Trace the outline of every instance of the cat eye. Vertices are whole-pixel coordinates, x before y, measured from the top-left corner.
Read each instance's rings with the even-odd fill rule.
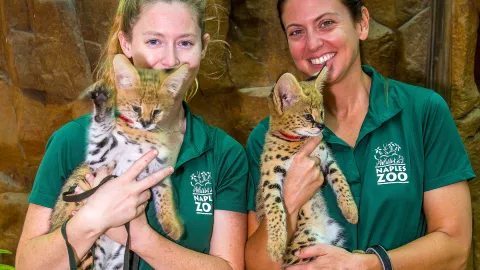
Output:
[[[304,117],[307,121],[313,121],[314,119],[312,115],[313,114],[305,114]]]
[[[141,108],[137,106],[133,105],[132,106],[133,111],[137,113],[138,114],[142,113],[141,112]]]
[[[161,111],[157,109],[156,109],[152,111],[152,117],[154,117],[158,115]]]

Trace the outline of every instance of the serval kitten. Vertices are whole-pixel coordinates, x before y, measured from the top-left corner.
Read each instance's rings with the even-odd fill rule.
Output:
[[[270,124],[265,141],[264,149],[261,159],[261,177],[256,198],[257,202],[257,216],[259,220],[266,218],[268,236],[267,247],[270,257],[275,261],[282,259],[284,266],[292,265],[302,262],[313,260],[315,258],[300,259],[293,254],[301,248],[321,243],[342,246],[345,241],[342,228],[330,216],[320,189],[315,194],[299,211],[297,227],[290,243],[287,247],[287,236],[286,215],[282,195],[284,178],[297,152],[304,144],[308,137],[319,136],[324,127],[324,115],[322,91],[327,74],[327,70],[325,66],[319,75],[304,82],[298,82],[294,76],[288,73],[281,76],[269,97],[270,119]],[[336,195],[338,204],[343,214],[348,221],[355,224],[358,220],[358,211],[346,179],[335,161],[333,156],[325,143],[321,142],[311,155],[319,158],[321,162],[319,166],[326,179]]]
[[[62,189],[62,193],[67,191],[73,185],[79,185],[84,191],[92,188],[85,179],[85,174],[94,172],[102,166],[110,167],[114,175],[121,175],[138,159],[152,148],[156,148],[159,154],[138,177],[137,181],[163,168],[175,165],[182,142],[180,127],[176,130],[166,130],[162,126],[165,120],[178,111],[173,107],[175,99],[181,98],[185,90],[184,83],[188,76],[189,69],[187,65],[183,65],[175,70],[152,70],[136,69],[124,55],[117,55],[113,61],[115,77],[116,92],[109,88],[101,81],[87,89],[88,93],[94,104],[94,111],[89,129],[87,155],[84,163],[75,170]],[[157,214],[158,221],[162,226],[163,230],[170,238],[177,240],[182,236],[184,227],[177,214],[173,194],[171,179],[168,177],[152,188],[152,196]],[[94,248],[94,269],[123,269],[124,247],[110,239],[106,235],[102,235],[96,242]],[[61,195],[57,201],[51,219],[51,231],[61,227],[65,220],[72,216],[72,211],[78,210],[85,202],[73,203],[63,202]],[[85,269],[92,266],[86,263],[79,267]],[[119,117],[115,118],[115,99]]]

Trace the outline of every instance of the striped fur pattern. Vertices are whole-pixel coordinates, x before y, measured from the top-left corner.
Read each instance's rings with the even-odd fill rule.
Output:
[[[109,88],[100,81],[90,87],[88,94],[94,104],[94,111],[90,128],[87,155],[84,163],[75,170],[62,189],[62,193],[74,184],[78,184],[82,189],[87,190],[91,188],[84,176],[95,171],[103,166],[109,167],[115,175],[121,175],[138,159],[152,148],[156,148],[159,154],[138,177],[137,181],[165,167],[175,165],[182,142],[182,137],[178,129],[169,131],[162,128],[162,124],[174,111],[173,107],[174,101],[185,90],[184,83],[188,75],[188,65],[183,65],[174,71],[144,70],[134,68],[126,57],[118,54],[114,61],[116,80],[116,92]],[[171,179],[168,177],[152,188],[152,197],[157,213],[157,218],[164,231],[170,238],[177,240],[182,236],[184,227],[177,214],[173,194]],[[124,246],[112,241],[107,235],[103,235],[95,242],[93,256],[94,266],[90,260],[79,265],[80,269],[123,269]],[[59,196],[51,220],[51,231],[60,227],[66,219],[72,216],[72,211],[80,209],[84,202],[76,203],[66,203]],[[115,117],[114,112],[115,105],[124,120]]]
[[[301,260],[293,254],[301,248],[321,243],[342,246],[345,242],[343,230],[336,221],[329,217],[325,201],[320,190],[300,209],[298,217],[297,227],[290,244],[287,243],[287,233],[286,216],[282,195],[284,178],[296,154],[303,145],[308,137],[319,136],[323,129],[324,116],[322,91],[327,74],[326,66],[320,74],[304,82],[298,82],[294,76],[288,73],[281,76],[274,88],[269,98],[270,115],[270,126],[266,136],[264,148],[261,158],[261,177],[257,194],[257,216],[259,220],[266,218],[268,238],[267,247],[270,257],[275,261],[283,260],[284,266],[293,265],[315,259],[311,258]],[[311,155],[320,158],[320,168],[326,180],[336,195],[338,205],[346,219],[353,224],[358,222],[358,210],[353,198],[347,181],[325,143],[321,142]]]

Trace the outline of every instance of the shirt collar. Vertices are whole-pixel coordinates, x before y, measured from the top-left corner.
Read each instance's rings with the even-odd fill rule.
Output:
[[[369,98],[369,107],[363,123],[356,143],[358,143],[364,136],[377,128],[382,124],[396,115],[404,108],[404,104],[399,99],[396,88],[391,84],[391,80],[385,78],[371,67],[363,64],[362,69],[367,75],[371,77],[371,86]],[[347,144],[337,137],[333,132],[326,128],[323,133],[325,142],[345,145]]]

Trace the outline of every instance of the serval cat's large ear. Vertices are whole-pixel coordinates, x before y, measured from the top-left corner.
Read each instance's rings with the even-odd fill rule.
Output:
[[[273,92],[273,101],[275,108],[276,112],[281,115],[292,105],[299,99],[302,94],[302,90],[298,82],[294,76],[289,73],[284,73],[279,79],[274,87]]]
[[[121,54],[117,54],[113,60],[113,65],[115,76],[115,84],[117,89],[122,90],[132,89],[131,88],[139,83],[140,79],[139,75],[137,71],[130,61],[125,55]]]
[[[165,88],[168,92],[172,93],[174,97],[178,96],[181,93],[183,93],[184,84],[186,80],[188,77],[189,72],[189,68],[188,64],[183,64],[176,70],[170,75],[166,78],[162,84],[161,89]]]
[[[325,85],[325,82],[327,78],[328,72],[328,68],[325,66],[319,73],[315,81],[315,89],[316,89],[321,93],[322,93]]]

